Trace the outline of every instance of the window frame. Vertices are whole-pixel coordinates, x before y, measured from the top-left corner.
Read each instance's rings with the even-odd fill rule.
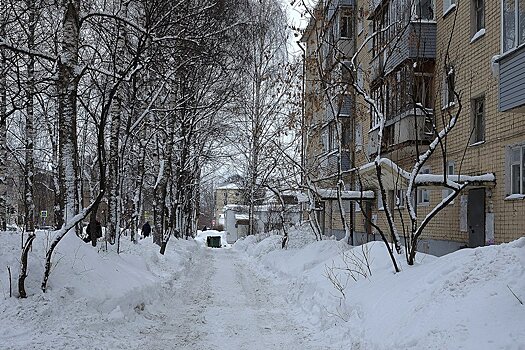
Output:
[[[339,20],[339,38],[342,39],[349,39],[353,38],[353,32],[352,21],[353,17],[351,12],[352,11],[346,8],[342,8],[340,9]]]
[[[519,144],[509,148],[508,157],[508,161],[509,181],[509,189],[508,193],[511,195],[525,195],[525,144]],[[518,180],[519,190],[514,191],[514,166],[517,165],[519,173]],[[513,161],[513,152],[519,151],[519,158],[517,161]]]
[[[385,209],[385,204],[383,201],[381,190],[382,189],[378,189],[376,194],[377,198],[377,210],[380,211],[384,211]],[[387,195],[387,199],[388,201],[388,197]]]
[[[446,175],[447,177],[450,175],[456,175],[455,172],[455,161],[451,160],[449,160],[448,162],[447,160],[446,171],[447,171]],[[446,188],[442,190],[442,199],[444,199],[450,195],[453,191],[452,189]],[[453,201],[450,203],[452,204],[455,202]]]
[[[389,190],[389,198],[388,196],[389,201],[390,209],[401,209],[405,208],[406,193],[406,189],[402,189],[396,188],[397,189]]]
[[[443,0],[443,16],[445,16],[449,13],[454,9],[456,8],[456,0]]]
[[[485,123],[486,119],[485,114],[486,109],[485,96],[483,95],[476,98],[472,99],[471,104],[471,113],[472,115],[471,122],[473,141],[471,144],[476,144],[485,141],[486,137],[485,132]],[[478,104],[481,104],[482,109],[480,112],[478,109]]]
[[[519,47],[525,45],[525,25],[523,25],[523,28],[520,28],[520,5],[525,6],[525,1],[523,4],[519,4],[521,0],[501,0],[500,15],[501,20],[500,23],[500,30],[501,34],[500,38],[501,46],[501,52],[502,54],[510,52]],[[506,49],[505,43],[506,39],[505,30],[505,6],[507,1],[512,1],[514,4],[512,13],[515,15],[510,17],[513,18],[513,42],[511,46]],[[521,21],[525,23],[525,8],[521,11],[524,15]]]
[[[418,188],[416,192],[416,202],[417,206],[428,206],[430,203],[430,190],[426,189]],[[430,167],[422,167],[419,173],[420,174],[431,174],[430,169]]]
[[[471,0],[472,12],[471,11],[472,29],[472,35],[474,35],[481,30],[486,28],[485,9],[485,0]]]
[[[445,66],[443,81],[442,98],[443,109],[446,109],[455,106],[456,98],[455,94],[456,82],[456,77],[455,66],[452,64],[450,64]],[[449,73],[452,68],[452,74]]]
[[[363,7],[360,7],[358,11],[357,24],[357,34],[358,36],[362,34],[364,30],[364,11]]]
[[[414,3],[413,14],[414,19],[417,20],[427,21],[431,21],[435,20],[435,0],[416,0]],[[421,4],[423,1],[425,2],[429,2],[430,8],[429,15],[430,13],[430,18],[426,18],[419,15],[423,14],[423,11],[421,11]]]

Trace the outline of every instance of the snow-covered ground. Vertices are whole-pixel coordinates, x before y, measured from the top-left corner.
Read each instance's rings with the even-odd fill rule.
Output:
[[[419,254],[417,266],[402,265],[403,271],[395,275],[382,242],[376,242],[354,248],[333,240],[316,241],[306,229],[292,229],[287,250],[281,250],[281,236],[268,234],[249,237],[235,243],[232,249],[211,249],[203,245],[207,233],[201,233],[196,241],[170,239],[165,256],[160,255],[150,238],[133,245],[125,237],[120,255],[92,247],[70,234],[59,244],[47,294],[39,291],[43,270],[43,255],[50,238],[45,232],[38,232],[30,258],[29,274],[26,285],[28,299],[10,298],[6,266],[11,266],[15,291],[20,245],[20,233],[0,233],[0,349],[324,349],[525,349],[525,307],[517,300],[525,301],[525,238],[503,245],[463,250],[440,258]]]

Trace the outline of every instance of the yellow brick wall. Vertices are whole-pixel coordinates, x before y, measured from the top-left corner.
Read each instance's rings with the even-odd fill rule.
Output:
[[[458,104],[447,111],[442,110],[441,96],[444,67],[444,59],[450,39],[448,55],[456,70],[456,86],[460,96],[462,107],[457,123],[447,142],[447,158],[454,161],[456,173],[476,175],[491,172],[496,175],[496,186],[487,191],[486,211],[495,213],[495,243],[506,242],[525,235],[525,200],[504,200],[506,196],[506,146],[525,142],[525,114],[504,113],[498,112],[498,77],[493,72],[491,62],[493,56],[500,54],[500,1],[485,1],[485,35],[471,43],[472,34],[470,1],[458,2],[456,9],[443,17],[443,0],[437,0],[435,6],[436,11],[437,35],[436,69],[434,82],[436,118],[440,127],[444,126],[441,120],[448,120],[448,112],[453,113],[458,110]],[[460,197],[454,203],[437,215],[424,232],[423,238],[450,240],[464,243],[468,242],[468,232],[460,232]],[[485,95],[485,142],[481,145],[469,146],[469,138],[472,126],[471,115],[471,100],[481,95]],[[358,108],[363,107],[356,120],[363,125],[363,152],[356,152],[356,161],[361,165],[368,161],[365,156],[369,122],[368,108],[362,99],[358,98]],[[430,191],[430,206],[418,206],[418,217],[423,218],[442,198],[442,188]],[[433,173],[443,173],[443,160],[440,153],[436,153],[427,164]],[[379,226],[387,230],[386,219],[383,211],[377,211],[377,199],[373,206]],[[367,48],[359,56],[359,61],[364,65],[371,60]],[[356,229],[364,232],[364,225],[359,212],[356,214]],[[397,163],[404,169],[410,171],[413,163],[408,160]],[[366,23],[363,35],[358,36],[358,47],[366,35],[368,27]],[[402,229],[399,216],[396,212],[395,219],[401,234]],[[406,226],[410,224],[405,210],[403,217]],[[365,1],[365,8],[369,2]]]

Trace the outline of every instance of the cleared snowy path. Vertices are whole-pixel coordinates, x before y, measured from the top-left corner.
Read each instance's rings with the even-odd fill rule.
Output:
[[[144,311],[144,317],[151,318],[152,323],[139,333],[146,335],[139,346],[161,349],[266,349],[326,349],[309,343],[309,330],[294,323],[288,315],[293,312],[282,297],[285,293],[269,281],[256,276],[237,254],[231,250],[207,250],[204,254],[180,282],[181,288],[177,288],[162,307],[157,306]]]

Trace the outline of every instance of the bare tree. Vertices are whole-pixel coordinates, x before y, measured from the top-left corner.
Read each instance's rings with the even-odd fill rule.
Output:
[[[287,118],[286,106],[290,83],[290,79],[287,75],[287,46],[288,33],[284,25],[286,19],[283,10],[277,2],[272,0],[266,0],[261,2],[249,2],[245,7],[242,14],[248,23],[243,28],[243,39],[241,55],[246,63],[242,68],[239,78],[246,82],[238,97],[238,104],[232,109],[236,116],[236,123],[239,127],[231,137],[242,142],[233,143],[243,158],[245,183],[245,195],[248,208],[249,222],[248,234],[255,234],[255,207],[263,199],[266,186],[265,181],[273,171],[274,167],[271,151],[272,147],[271,140],[283,137],[283,126]]]

